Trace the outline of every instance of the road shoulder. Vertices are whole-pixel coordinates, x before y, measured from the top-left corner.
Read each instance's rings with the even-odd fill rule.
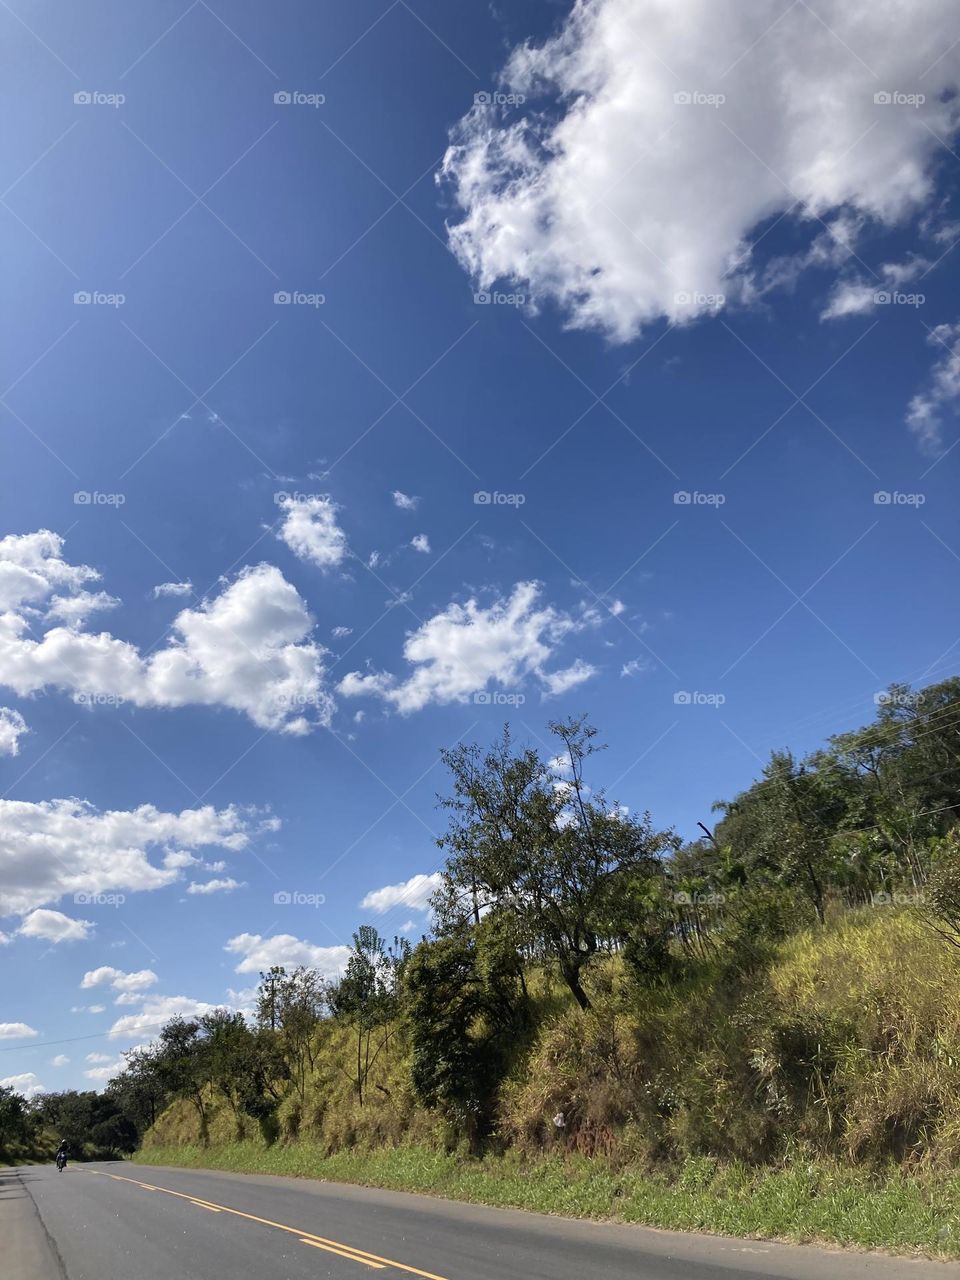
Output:
[[[3,1274],[6,1280],[64,1280],[64,1271],[58,1255],[48,1236],[28,1187],[30,1169],[0,1169],[0,1238],[3,1242]]]

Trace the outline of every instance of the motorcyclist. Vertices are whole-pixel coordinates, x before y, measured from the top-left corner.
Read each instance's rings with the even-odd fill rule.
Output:
[[[62,1139],[56,1154],[56,1163],[58,1171],[62,1171],[67,1162],[68,1152],[67,1143]]]

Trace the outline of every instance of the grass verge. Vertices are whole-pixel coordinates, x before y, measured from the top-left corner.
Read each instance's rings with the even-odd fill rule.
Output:
[[[409,1147],[327,1155],[303,1141],[266,1148],[252,1141],[210,1147],[153,1147],[134,1156],[137,1163],[295,1176],[429,1194],[476,1203],[581,1217],[614,1219],[662,1228],[804,1242],[826,1243],[943,1258],[960,1258],[960,1175],[912,1178],[895,1169],[880,1175],[824,1164],[795,1164],[784,1168],[759,1170],[692,1158],[671,1176],[612,1170],[596,1160],[548,1158],[531,1163],[512,1156],[472,1159]]]

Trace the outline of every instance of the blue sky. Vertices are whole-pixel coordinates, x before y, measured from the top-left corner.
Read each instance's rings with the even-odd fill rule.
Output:
[[[749,784],[772,748],[812,749],[829,733],[867,721],[891,680],[926,682],[953,673],[957,639],[957,292],[956,19],[947,4],[900,2],[883,30],[866,4],[739,7],[604,0],[451,6],[435,0],[221,7],[181,0],[141,8],[22,3],[4,11],[9,129],[4,144],[3,468],[0,561],[0,851],[2,1076],[26,1088],[99,1087],[125,1048],[144,1041],[166,1015],[226,1001],[242,1007],[265,964],[315,962],[333,973],[358,922],[420,935],[427,877],[437,871],[439,747],[492,737],[508,717],[520,738],[541,743],[548,719],[587,710],[609,746],[600,772],[613,797],[692,838],[714,802]]]

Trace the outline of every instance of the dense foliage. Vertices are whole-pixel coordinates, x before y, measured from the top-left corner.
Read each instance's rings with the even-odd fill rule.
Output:
[[[892,949],[894,938],[921,939],[946,961],[960,946],[960,678],[917,691],[891,687],[870,726],[835,736],[808,759],[777,750],[758,781],[732,801],[718,804],[716,825],[687,845],[644,814],[630,813],[596,785],[596,731],[583,719],[554,722],[555,756],[515,745],[508,729],[489,749],[465,745],[442,754],[450,775],[441,888],[435,896],[433,933],[414,947],[363,924],[354,935],[351,960],[335,983],[306,968],[263,973],[251,1017],[225,1011],[170,1022],[151,1046],[134,1051],[105,1094],[52,1095],[29,1104],[0,1094],[0,1136],[32,1122],[120,1152],[129,1150],[173,1101],[190,1110],[194,1139],[207,1142],[210,1116],[230,1116],[234,1137],[285,1138],[325,1132],[329,1145],[396,1140],[420,1115],[434,1117],[449,1144],[548,1146],[561,1140],[588,1154],[612,1150],[614,1140],[645,1156],[703,1152],[757,1161],[783,1148],[784,1134],[852,1156],[917,1153],[944,1127],[960,1046],[950,1043],[953,1023],[922,992],[918,969]],[[876,970],[876,992],[847,1008],[852,981],[820,1004],[784,975],[784,960],[831,953],[838,974],[859,943],[866,929],[889,971]],[[910,934],[896,909],[850,928],[875,906],[909,907]],[[900,979],[920,1012],[904,1015],[906,996],[889,994]]]

